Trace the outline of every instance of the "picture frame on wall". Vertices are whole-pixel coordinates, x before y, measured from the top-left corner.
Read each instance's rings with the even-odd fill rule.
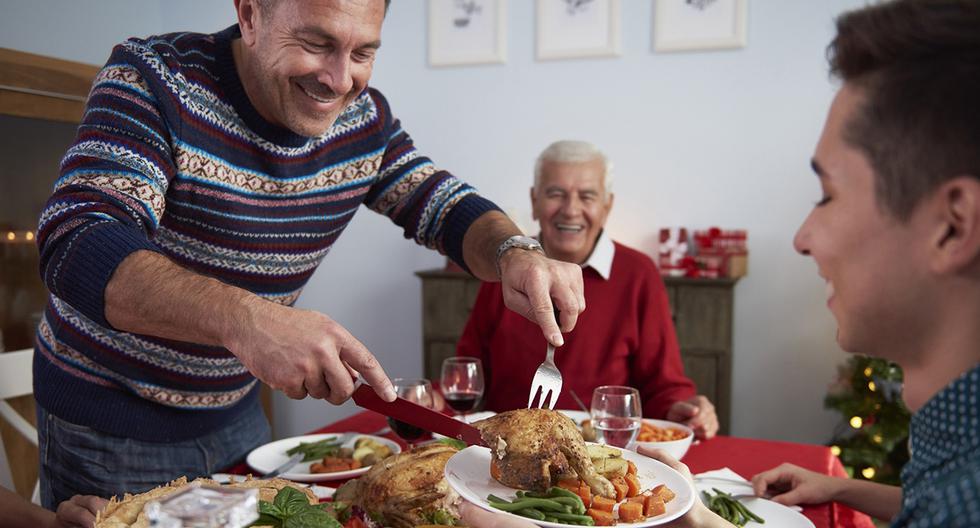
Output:
[[[660,52],[741,48],[747,45],[747,18],[748,0],[655,0],[652,50]]]
[[[537,0],[537,28],[536,59],[543,60],[596,57],[612,57],[621,55],[621,15],[620,0]]]
[[[506,0],[429,0],[428,57],[430,66],[452,66],[486,64],[501,64],[506,62]]]

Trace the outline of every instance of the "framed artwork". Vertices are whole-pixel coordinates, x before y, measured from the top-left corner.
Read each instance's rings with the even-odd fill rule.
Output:
[[[746,25],[748,0],[655,0],[653,40],[653,51],[678,51],[735,48],[746,46]]]
[[[537,0],[537,31],[536,56],[538,60],[617,56],[621,54],[620,15],[620,0]]]
[[[447,66],[479,64],[504,63],[506,58],[506,0],[429,0],[429,30],[428,53],[430,66]]]

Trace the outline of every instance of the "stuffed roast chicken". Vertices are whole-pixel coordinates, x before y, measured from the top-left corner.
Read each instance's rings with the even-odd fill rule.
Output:
[[[454,447],[436,442],[408,450],[374,464],[366,474],[342,485],[334,496],[334,500],[358,506],[375,519],[380,518],[382,526],[397,528],[408,528],[419,525],[432,524],[447,524],[459,518],[458,507],[462,499],[448,484],[444,477],[444,469],[447,462],[457,451]]]
[[[571,470],[587,483],[594,494],[611,498],[616,496],[615,489],[607,479],[596,472],[579,429],[571,419],[556,411],[541,409],[519,409],[502,413],[473,423],[490,449],[497,470],[493,470],[494,477],[506,486],[527,490],[544,491],[557,483],[560,478],[571,474]]]

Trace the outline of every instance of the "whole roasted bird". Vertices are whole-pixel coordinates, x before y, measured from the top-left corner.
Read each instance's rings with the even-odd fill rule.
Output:
[[[413,448],[378,462],[364,475],[341,486],[334,496],[334,500],[358,506],[374,518],[380,516],[383,520],[383,525],[398,528],[408,528],[425,524],[447,524],[443,520],[459,518],[458,507],[462,499],[449,486],[444,477],[444,469],[447,462],[458,450],[439,442]]]
[[[569,473],[569,468],[590,486],[593,493],[607,497],[615,497],[615,490],[608,480],[597,473],[591,461],[579,429],[571,419],[557,411],[533,408],[508,411],[473,423],[490,449],[500,473],[498,480],[505,485],[519,489],[543,491],[556,484],[561,477]]]

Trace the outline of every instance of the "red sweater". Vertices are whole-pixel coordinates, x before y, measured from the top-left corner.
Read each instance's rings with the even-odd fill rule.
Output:
[[[564,334],[565,345],[556,350],[556,363],[563,376],[563,387],[556,409],[578,409],[569,391],[574,390],[588,407],[594,389],[601,385],[628,385],[638,388],[642,398],[644,417],[664,418],[673,402],[695,396],[694,383],[685,376],[664,284],[652,259],[640,252],[615,242],[615,251],[609,280],[605,279],[590,267],[583,269],[586,307],[572,332]],[[484,364],[486,380],[486,408],[497,412],[526,407],[533,374],[545,357],[547,345],[539,327],[504,306],[500,283],[483,283],[458,347],[457,355],[479,357]]]

